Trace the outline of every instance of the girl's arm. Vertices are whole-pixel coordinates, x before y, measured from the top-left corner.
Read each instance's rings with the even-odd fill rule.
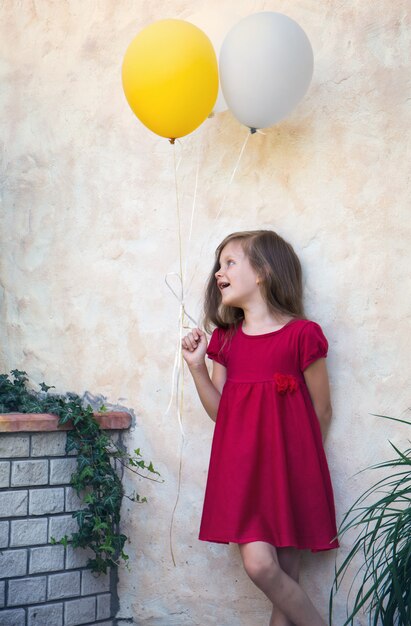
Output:
[[[222,391],[226,377],[226,368],[222,365],[216,362],[213,363],[212,379],[211,380],[205,363],[205,357],[207,346],[207,341],[204,333],[200,329],[196,328],[182,340],[182,350],[183,356],[188,366],[193,379],[202,404],[210,418],[215,422]]]
[[[332,415],[332,411],[329,382],[327,368],[325,358],[319,358],[308,366],[303,373],[316,414],[319,419],[323,442],[325,442]]]
[[[201,364],[189,365],[189,369],[192,376],[199,396],[203,406],[210,418],[215,422],[216,420],[222,389],[226,375],[226,368],[217,362],[213,362],[213,368],[212,379],[210,379],[204,360]]]

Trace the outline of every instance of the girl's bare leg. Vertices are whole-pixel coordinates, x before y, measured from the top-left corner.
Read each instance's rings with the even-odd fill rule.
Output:
[[[265,594],[271,601],[288,619],[294,626],[327,626],[306,594],[297,582],[281,569],[276,548],[267,542],[257,541],[239,545],[240,552],[245,570],[251,579]]]
[[[282,570],[298,583],[299,579],[301,556],[301,550],[291,547],[287,547],[283,548],[277,548],[277,554],[279,563]],[[294,626],[294,625],[275,604],[273,608],[269,624],[269,626]]]

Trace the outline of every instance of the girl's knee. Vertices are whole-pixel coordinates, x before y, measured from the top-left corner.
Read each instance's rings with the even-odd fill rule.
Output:
[[[272,558],[267,557],[263,558],[249,555],[248,556],[244,556],[243,561],[244,568],[249,577],[255,582],[265,581],[268,577],[272,580],[280,576],[281,570],[279,563]]]

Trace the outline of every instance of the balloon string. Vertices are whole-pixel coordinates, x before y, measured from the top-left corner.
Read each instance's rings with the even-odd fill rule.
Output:
[[[240,164],[243,155],[251,133],[247,130],[247,134],[240,150],[240,152],[229,180],[219,209],[211,224],[211,228],[209,230],[209,235],[203,243],[201,247],[200,253],[198,256],[198,260],[195,266],[190,279],[186,288],[186,294],[190,288],[200,262],[203,258],[204,247],[208,244],[213,234],[214,228],[219,217],[223,211],[230,188]]]
[[[178,272],[168,272],[164,278],[165,283],[180,304],[180,313],[178,326],[186,328],[184,321],[181,324],[181,317],[182,313],[181,308],[183,308],[185,314],[192,323],[197,327],[197,322],[188,312],[185,306],[184,297],[184,291],[183,287],[184,281]],[[181,341],[182,337],[180,331],[178,334],[178,344],[175,352],[172,377],[171,382],[170,400],[165,413],[167,415],[173,402],[175,383],[179,368],[179,359],[181,352]],[[193,204],[191,213],[190,230],[190,234],[188,244],[190,244],[193,226],[196,199],[197,197],[198,174],[199,166],[199,149],[198,151],[196,181]],[[171,276],[176,276],[180,283],[180,293],[177,293],[170,283],[168,277]],[[175,174],[179,169],[183,156],[183,144],[177,139],[181,147],[181,153],[180,158],[175,168]],[[178,210],[177,208],[178,215],[180,215],[179,206],[177,179],[175,175],[176,197]],[[184,432],[181,420],[179,420],[181,432],[184,436]],[[180,246],[180,268],[181,264],[182,250]],[[186,275],[187,267],[187,260],[184,275]]]
[[[184,316],[181,322],[182,309],[185,314],[194,325],[197,326],[197,322],[187,311],[185,307],[184,296],[184,282],[187,269],[187,260],[186,262],[184,277],[176,272],[168,272],[165,277],[165,283],[172,293],[180,303],[179,330],[182,325],[185,329],[184,320]],[[180,273],[182,265],[182,253],[181,236],[180,232],[181,228],[180,210],[178,193],[177,172],[182,161],[183,157],[183,145],[178,138],[177,141],[181,148],[180,158],[176,166],[175,159],[175,152],[173,151],[175,185],[176,195],[176,202],[178,223],[179,235],[179,245]],[[178,361],[181,350],[181,341],[182,337],[179,331],[179,342],[176,349],[173,367],[171,390],[169,403],[166,410],[165,415],[167,415],[171,407],[174,395],[175,382],[179,366]],[[191,240],[192,230],[197,192],[199,163],[199,149],[198,151],[197,166],[195,190],[190,223],[190,231],[188,245],[188,250]],[[176,276],[179,281],[180,293],[177,293],[168,280],[168,276]],[[180,420],[180,429],[183,435],[185,434]]]
[[[196,173],[195,184],[191,214],[189,234],[187,249],[185,266],[184,275],[184,282],[185,282],[187,274],[189,256],[190,254],[191,242],[193,226],[194,217],[196,204],[198,184],[199,173],[200,155],[200,142],[197,142],[197,156]]]
[[[175,150],[173,150],[174,177],[175,183],[178,233],[179,265],[179,273],[173,272],[169,272],[165,277],[166,284],[175,297],[179,300],[180,306],[178,324],[178,342],[175,353],[173,368],[170,399],[165,415],[167,414],[171,407],[174,394],[174,389],[176,389],[177,406],[177,416],[181,433],[181,440],[179,460],[178,483],[177,494],[172,514],[169,532],[170,550],[174,567],[176,567],[176,562],[174,557],[172,532],[173,532],[174,517],[181,491],[183,453],[185,441],[185,435],[182,422],[183,418],[184,388],[184,363],[182,355],[181,346],[185,324],[185,315],[197,326],[195,319],[189,315],[185,309],[184,295],[183,258],[183,251],[181,229],[181,215],[178,190],[177,173],[182,157],[177,166],[176,161]],[[168,279],[172,275],[177,276],[179,280],[180,293],[173,288]],[[195,192],[191,218],[189,243],[191,236],[196,194]],[[197,174],[196,181],[196,190],[198,176]]]
[[[176,567],[176,563],[173,548],[173,535],[172,537],[175,512],[177,507],[181,491],[182,465],[183,452],[185,441],[185,436],[182,421],[183,392],[184,384],[183,365],[181,353],[182,327],[182,323],[184,316],[184,308],[182,304],[180,307],[178,341],[175,358],[173,372],[172,394],[174,390],[174,382],[176,383],[177,395],[177,415],[181,433],[179,460],[177,495],[172,512],[169,534],[170,552],[174,567]],[[167,412],[171,405],[170,403]]]
[[[180,303],[180,307],[183,306],[185,314],[194,326],[198,326],[197,321],[187,312],[183,296],[183,286],[187,273],[187,269],[189,253],[192,235],[195,210],[197,195],[199,171],[200,155],[200,143],[197,143],[197,161],[195,187],[190,222],[190,228],[187,249],[185,268],[183,278],[176,272],[168,272],[165,277],[165,283],[172,293]],[[181,340],[179,336],[179,342],[176,349],[174,361],[170,397],[169,403],[166,410],[165,415],[167,415],[171,407],[174,395],[175,383],[178,367],[178,360],[181,350]],[[180,282],[180,294],[177,293],[169,282],[168,276],[176,276]],[[178,171],[180,165],[183,157],[183,144],[177,139],[182,149],[181,155],[175,170]],[[177,180],[175,177],[176,189],[178,189]],[[180,424],[180,428],[183,434],[182,422]],[[177,204],[178,202],[178,192],[177,195]],[[180,327],[180,318],[179,320],[179,329]],[[181,314],[181,307],[180,309],[180,316]],[[187,328],[184,324],[184,328]]]
[[[178,231],[180,280],[181,294],[179,321],[179,333],[178,331],[179,344],[177,347],[174,366],[175,366],[175,375],[173,371],[173,377],[176,377],[177,401],[177,416],[181,433],[181,439],[179,461],[178,483],[176,500],[173,509],[171,519],[169,536],[171,557],[173,562],[175,568],[176,564],[173,548],[173,536],[172,536],[175,513],[179,499],[181,487],[182,464],[182,460],[185,437],[182,421],[182,413],[180,405],[179,389],[181,383],[183,384],[185,378],[180,376],[183,365],[181,361],[181,344],[184,321],[184,290],[182,268],[182,252],[181,225],[181,219],[178,192],[176,159],[175,150],[173,150],[173,159],[175,187]]]
[[[176,205],[177,211],[178,231],[179,253],[179,265],[181,281],[181,292],[182,300],[184,300],[184,292],[182,268],[182,249],[181,226],[181,219],[179,201],[178,195],[177,176],[177,170],[175,150],[173,148],[174,179],[175,181]]]
[[[177,172],[179,168],[183,158],[184,145],[183,144],[179,139],[176,139],[181,149],[180,156],[179,160],[177,164],[176,169],[175,171]]]
[[[236,173],[243,155],[245,149],[251,134],[247,132],[247,134],[242,146],[242,147],[233,171],[230,178],[219,210],[212,223],[213,227],[215,223],[224,209],[226,200],[228,195],[228,192]]]

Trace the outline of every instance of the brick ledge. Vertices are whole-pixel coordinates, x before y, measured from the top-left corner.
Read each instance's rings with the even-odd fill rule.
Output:
[[[0,414],[0,432],[32,432],[61,431],[70,430],[74,427],[69,423],[62,426],[58,424],[58,416],[51,414],[10,413]],[[116,411],[110,412],[109,411],[102,413],[95,412],[94,417],[102,429],[107,430],[124,430],[129,428],[131,424],[131,416],[128,412]]]

